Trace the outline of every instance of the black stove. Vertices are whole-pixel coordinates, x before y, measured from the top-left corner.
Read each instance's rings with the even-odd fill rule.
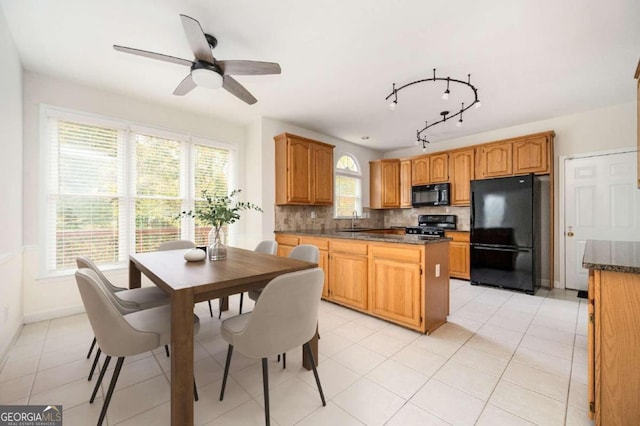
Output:
[[[455,230],[457,226],[457,216],[453,215],[420,215],[418,218],[418,226],[408,227],[406,229],[406,234],[413,234],[427,236],[443,237],[446,230]]]

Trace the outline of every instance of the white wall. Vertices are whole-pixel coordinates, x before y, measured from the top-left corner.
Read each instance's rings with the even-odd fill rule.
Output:
[[[245,131],[244,126],[131,98],[121,95],[59,79],[27,72],[24,76],[24,242],[24,322],[31,322],[66,314],[83,311],[82,305],[73,276],[53,278],[41,278],[39,268],[39,232],[40,216],[39,195],[40,191],[39,159],[40,105],[45,104],[115,118],[128,120],[140,124],[175,131],[188,133],[215,141],[238,145],[239,169],[243,169]],[[126,269],[110,272],[110,277],[121,285],[126,285]],[[243,185],[244,173],[238,173],[238,184]],[[13,229],[19,220],[11,221]]]
[[[22,66],[3,14],[0,8],[0,82],[0,134],[2,138],[0,145],[0,214],[0,367],[14,337],[20,329],[23,322],[22,269],[23,246],[22,223],[23,201],[22,195],[23,177],[23,146],[22,93],[23,87]]]
[[[563,283],[558,281],[565,279],[559,275],[560,260],[564,258],[559,251],[559,243],[560,233],[558,229],[560,208],[563,202],[559,188],[559,157],[578,154],[604,151],[622,148],[636,148],[636,103],[627,103],[525,124],[431,144],[427,148],[427,153],[484,143],[549,130],[554,130],[556,134],[554,146],[554,157],[553,161],[556,174],[554,181],[554,218],[555,232],[554,245],[555,249],[554,258],[554,280],[556,286],[564,287]],[[385,158],[393,158],[418,155],[422,153],[421,148],[413,147],[405,149],[392,151],[384,153]]]

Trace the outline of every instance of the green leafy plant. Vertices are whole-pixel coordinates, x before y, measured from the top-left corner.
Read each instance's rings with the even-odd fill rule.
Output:
[[[234,223],[240,219],[239,212],[245,210],[253,210],[263,212],[260,207],[250,202],[234,201],[233,198],[239,194],[242,190],[234,190],[228,195],[221,196],[209,195],[206,190],[202,190],[202,196],[205,202],[204,206],[190,211],[182,211],[176,218],[189,217],[196,218],[203,222],[211,225],[215,228],[219,228],[224,225]]]

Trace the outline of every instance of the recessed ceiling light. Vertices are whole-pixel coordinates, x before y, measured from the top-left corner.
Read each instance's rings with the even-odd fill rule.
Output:
[[[371,138],[368,136],[362,136],[361,139],[363,140],[367,140]]]

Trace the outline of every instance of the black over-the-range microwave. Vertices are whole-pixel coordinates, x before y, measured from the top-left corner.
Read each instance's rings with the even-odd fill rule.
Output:
[[[449,195],[450,189],[450,183],[438,183],[440,184],[435,184],[416,186],[412,186],[412,206],[416,207],[427,206],[446,206],[450,205]]]

